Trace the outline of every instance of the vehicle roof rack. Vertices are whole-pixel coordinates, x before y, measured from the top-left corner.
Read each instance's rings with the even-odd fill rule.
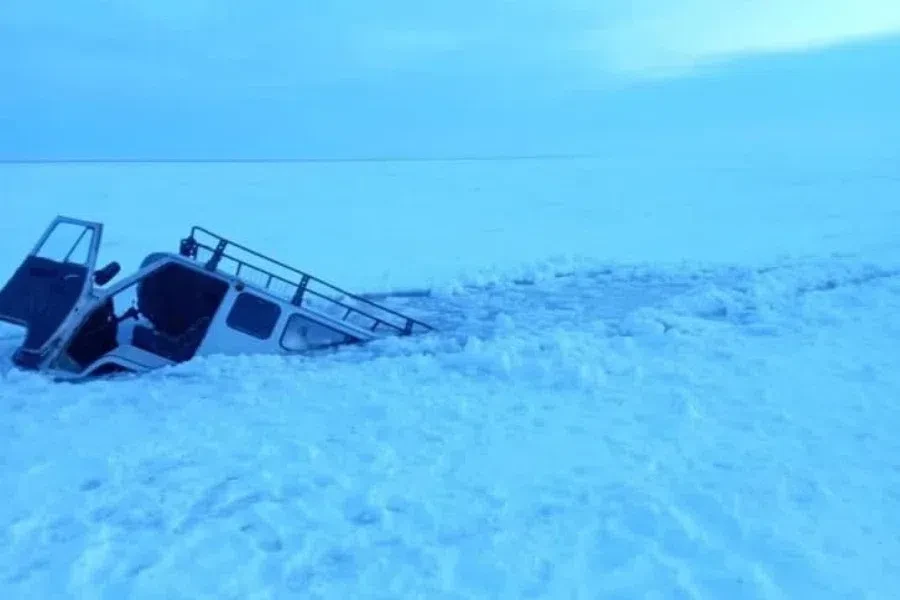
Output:
[[[241,245],[199,226],[193,226],[189,236],[181,241],[178,253],[203,265],[206,269],[237,277],[248,284],[256,286],[294,305],[373,332],[387,332],[403,335],[434,330],[431,326],[386,307],[362,296],[354,294],[314,276]]]

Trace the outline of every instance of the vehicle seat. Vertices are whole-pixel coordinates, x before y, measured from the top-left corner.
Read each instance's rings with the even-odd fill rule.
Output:
[[[176,361],[183,361],[191,358],[200,344],[228,289],[228,284],[216,278],[175,263],[171,263],[150,274],[138,283],[136,291],[137,306],[140,313],[152,326],[135,325],[132,343],[136,346]]]
[[[201,319],[213,317],[227,290],[227,283],[177,264],[168,264],[140,281],[136,291],[138,308],[140,312],[153,326],[156,330],[171,336],[180,336]]]
[[[179,336],[171,336],[142,325],[136,325],[133,330],[133,337],[132,342],[134,346],[176,362],[183,362],[191,359],[200,343],[210,321],[208,318],[202,318],[184,333]]]

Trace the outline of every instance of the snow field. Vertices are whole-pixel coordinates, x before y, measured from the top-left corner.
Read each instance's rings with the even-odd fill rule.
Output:
[[[514,198],[526,183],[501,170],[481,173],[489,192],[467,196],[442,214],[468,213],[430,234],[399,226],[374,247],[360,222],[330,255],[298,241],[312,261],[351,273],[349,287],[366,288],[381,282],[436,289],[432,295],[394,300],[397,306],[433,321],[441,332],[309,358],[213,357],[137,379],[72,386],[51,383],[39,376],[3,368],[0,468],[0,593],[4,597],[165,598],[473,598],[569,597],[748,598],[889,598],[899,586],[900,474],[897,439],[900,362],[895,347],[900,328],[900,254],[890,232],[890,185],[862,183],[853,190],[872,192],[865,203],[817,189],[822,205],[760,200],[755,220],[736,224],[751,201],[733,200],[737,217],[727,216],[721,200],[701,199],[683,215],[651,194],[621,205],[620,219],[564,222],[575,208],[613,215],[616,210],[571,194],[537,192],[531,203],[546,221],[483,204],[501,189]],[[234,190],[283,186],[306,178],[282,173],[220,187],[204,174],[112,171],[108,179],[93,169],[10,176],[31,209],[70,208],[57,191],[69,189],[79,214],[92,211],[110,220],[107,257],[141,257],[150,237],[170,248],[186,230],[160,209],[129,229],[126,217],[135,208],[97,199],[112,186],[171,201],[232,195],[228,210],[211,218],[242,232],[249,245],[278,244],[281,222],[240,218]],[[37,216],[25,211],[15,227],[6,220],[4,248],[27,248]],[[558,260],[540,260],[563,230],[575,231]],[[412,247],[421,250],[405,264],[382,260]],[[565,179],[557,166],[532,181]],[[510,248],[514,230],[535,233]],[[710,222],[722,222],[721,229],[694,236]],[[322,219],[338,205],[321,204]]]

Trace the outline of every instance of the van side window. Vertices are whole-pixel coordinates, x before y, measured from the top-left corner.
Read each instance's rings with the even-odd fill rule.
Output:
[[[299,351],[311,349],[323,348],[355,341],[355,338],[346,335],[298,314],[293,314],[289,318],[281,338],[281,346],[289,351]]]
[[[268,339],[272,334],[281,314],[281,308],[276,304],[251,293],[243,292],[236,299],[226,321],[227,325],[233,329],[262,340]]]

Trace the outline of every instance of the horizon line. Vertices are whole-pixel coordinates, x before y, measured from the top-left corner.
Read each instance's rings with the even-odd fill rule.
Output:
[[[84,157],[49,158],[0,158],[0,164],[26,165],[31,164],[189,164],[233,164],[350,163],[392,163],[415,162],[505,162],[539,160],[573,160],[598,158],[602,156],[594,153],[536,153],[532,154],[421,156],[408,155],[384,156],[278,157],[246,157],[242,158],[228,157]]]

